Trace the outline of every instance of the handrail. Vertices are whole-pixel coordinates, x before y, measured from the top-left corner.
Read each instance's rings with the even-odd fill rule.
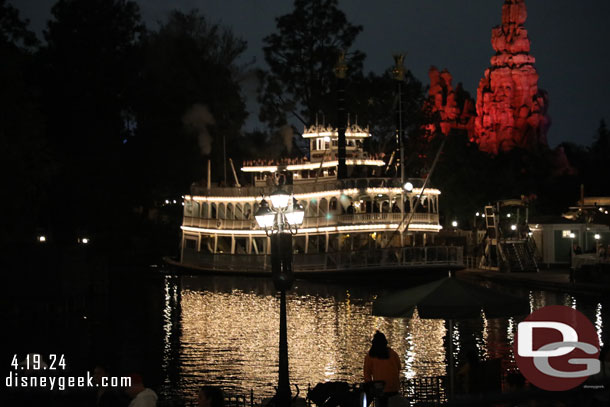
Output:
[[[400,180],[396,178],[376,177],[370,177],[366,178],[350,178],[342,180],[325,180],[321,179],[315,183],[299,183],[291,185],[284,185],[284,189],[288,192],[297,194],[300,193],[321,192],[336,189],[349,189],[354,188],[361,189],[365,189],[369,187],[402,187]],[[255,187],[257,186],[237,187],[213,187],[209,189],[202,185],[194,184],[191,187],[191,194],[203,196],[223,196],[232,197],[268,195],[278,187],[273,186]],[[409,178],[408,180],[417,188],[423,186],[425,180],[418,178]],[[426,187],[432,188],[430,185]]]
[[[305,217],[301,228],[328,226],[335,226],[349,224],[354,225],[368,223],[372,224],[397,223],[401,221],[402,217],[402,213],[382,212],[343,214],[329,217],[325,216],[313,217]],[[183,221],[183,226],[208,228],[220,231],[227,229],[254,230],[258,228],[255,219],[228,219],[202,218],[194,216],[184,216]],[[412,220],[417,223],[434,224],[438,224],[439,220],[439,215],[435,213],[414,213]]]
[[[310,254],[293,254],[293,266],[296,271],[311,271],[346,270],[384,268],[391,268],[405,266],[437,266],[442,265],[463,267],[463,248],[459,246],[429,246],[427,247],[411,247],[326,253]],[[221,254],[203,253],[190,249],[184,249],[183,256],[183,263],[217,271],[262,272],[270,269],[271,259],[269,255],[261,254]]]

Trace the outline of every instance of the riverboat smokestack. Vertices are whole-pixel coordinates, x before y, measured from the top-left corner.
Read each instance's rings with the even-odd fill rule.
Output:
[[[211,160],[208,160],[207,163],[207,189],[210,190],[211,188]]]
[[[347,178],[346,155],[346,118],[345,95],[345,79],[347,70],[347,66],[345,62],[345,54],[343,51],[339,57],[337,64],[335,65],[334,72],[337,79],[336,92],[338,131],[338,171],[337,175],[338,179],[343,179]]]

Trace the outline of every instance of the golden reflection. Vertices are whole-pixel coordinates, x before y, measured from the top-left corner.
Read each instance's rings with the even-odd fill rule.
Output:
[[[454,322],[452,342],[453,342],[453,363],[454,367],[457,367],[459,362],[459,354],[461,350],[460,343],[460,326],[461,324],[457,322]]]
[[[362,381],[362,364],[373,334],[377,328],[386,334],[389,344],[401,357],[403,377],[408,377],[445,375],[444,321],[419,319],[416,312],[412,319],[396,319],[371,316],[372,299],[362,300],[354,298],[347,291],[342,299],[315,295],[289,293],[287,297],[290,380],[292,384],[298,384],[303,396],[308,386],[328,380],[358,383]],[[179,384],[183,395],[195,395],[198,387],[205,383],[217,383],[232,393],[248,394],[253,388],[255,399],[272,396],[277,379],[279,301],[272,292],[262,294],[237,290],[227,293],[202,290],[184,289],[181,296],[182,314],[182,332],[179,361],[181,379]]]
[[[603,337],[602,333],[603,333],[602,312],[602,304],[598,303],[596,307],[595,316],[595,326],[599,341],[600,347],[604,345],[602,338]]]
[[[184,397],[188,403],[195,399],[198,387],[204,384],[219,384],[230,394],[249,395],[252,388],[256,401],[274,394],[277,377],[279,300],[270,282],[261,280],[244,282],[239,279],[182,279],[164,281],[163,369],[170,372],[165,379],[166,386]],[[409,319],[375,317],[371,315],[372,303],[376,295],[367,288],[343,289],[339,287],[301,283],[303,287],[295,287],[287,295],[290,382],[299,385],[301,397],[306,395],[308,383],[312,386],[323,381],[361,382],[364,356],[370,346],[370,341],[376,329],[385,333],[390,346],[400,355],[402,367],[401,374],[406,379],[428,376],[442,376],[446,374],[446,320],[420,319],[416,310]],[[504,371],[515,369],[513,346],[518,319],[490,319],[482,312],[480,318],[454,321],[454,359],[457,365],[472,346],[476,346],[482,359],[501,359]],[[529,291],[530,306],[533,311],[547,305],[560,304],[575,306],[576,302],[572,296],[556,293]],[[602,331],[602,303],[583,310],[593,319],[600,339]],[[579,301],[581,307],[587,303]]]
[[[489,324],[484,311],[481,311],[481,317],[482,323],[481,336],[480,341],[478,341],[477,345],[479,352],[479,356],[483,359],[489,359],[490,357],[489,352],[487,347],[487,343],[489,334]]]

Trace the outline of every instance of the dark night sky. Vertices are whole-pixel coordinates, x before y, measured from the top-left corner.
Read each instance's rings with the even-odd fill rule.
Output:
[[[392,64],[392,52],[407,52],[406,65],[424,84],[429,84],[427,72],[430,65],[448,69],[452,73],[455,85],[460,81],[474,97],[479,80],[488,66],[493,52],[490,42],[491,28],[500,23],[503,0],[376,0],[340,0],[339,5],[352,23],[363,25],[364,29],[354,46],[366,53],[365,70],[380,72]],[[548,136],[549,142],[553,147],[564,140],[589,145],[603,116],[610,122],[610,56],[608,52],[610,41],[610,2],[606,0],[529,0],[526,26],[532,45],[532,54],[536,59],[536,67],[540,76],[539,87],[549,92],[552,123]],[[187,10],[198,8],[213,21],[219,21],[233,28],[234,32],[248,41],[247,59],[256,58],[256,65],[265,67],[262,52],[262,38],[275,30],[275,18],[292,10],[291,0],[137,0],[146,23],[151,27],[172,8]],[[50,15],[53,0],[8,0],[32,21],[32,28],[40,33]],[[251,97],[255,85],[246,83],[245,93]],[[252,111],[248,126],[253,126],[256,112]]]

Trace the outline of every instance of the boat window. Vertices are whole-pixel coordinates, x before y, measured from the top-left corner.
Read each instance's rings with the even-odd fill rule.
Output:
[[[326,215],[328,211],[328,202],[326,198],[323,198],[319,200],[318,216],[322,216],[321,217]]]
[[[250,203],[246,203],[244,206],[243,213],[243,219],[247,220],[252,219],[253,219],[252,214],[251,204]]]
[[[185,201],[184,210],[184,216],[190,217],[194,215],[192,215],[193,205],[193,201],[189,200],[187,200]]]
[[[219,205],[218,203],[218,219],[226,219],[225,207],[224,203],[220,203]]]
[[[308,237],[309,241],[308,242],[308,246],[307,253],[310,254],[315,254],[320,252],[319,247],[319,240],[320,236],[316,235],[314,235]],[[322,251],[323,253],[324,248],[323,246]]]
[[[337,200],[336,198],[332,198],[330,201],[329,207],[329,211],[336,211],[337,209]]]
[[[248,239],[246,238],[235,238],[235,254],[247,254]]]
[[[229,203],[226,208],[226,219],[234,219],[234,215],[233,204]]]
[[[191,250],[196,250],[197,248],[197,240],[192,238],[185,238],[185,248]]]
[[[212,236],[202,236],[201,239],[200,252],[205,253],[213,253],[214,245],[214,240]]]
[[[220,254],[230,254],[231,252],[231,237],[225,236],[219,236],[217,239],[217,253]]]
[[[306,213],[305,217],[315,217],[319,215],[317,215],[318,207],[318,201],[314,198],[313,197],[305,207]]]
[[[333,234],[325,237],[328,239],[328,253],[337,252],[339,247],[338,234]]]
[[[293,240],[293,253],[296,254],[301,254],[305,253],[305,236],[296,236]]]
[[[266,243],[267,239],[264,237],[254,237],[252,243],[252,252],[253,254],[257,254],[264,255],[266,252]]]

